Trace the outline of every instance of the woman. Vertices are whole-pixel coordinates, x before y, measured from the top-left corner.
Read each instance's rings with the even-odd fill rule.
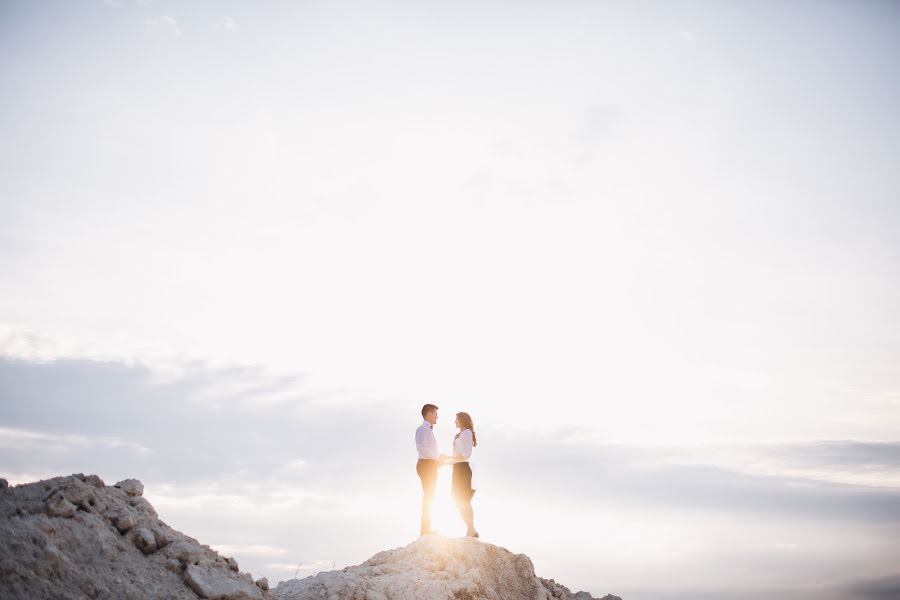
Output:
[[[449,462],[453,464],[451,493],[460,515],[467,525],[467,537],[480,537],[474,526],[474,517],[471,499],[475,492],[471,487],[472,473],[469,463],[473,448],[477,445],[472,418],[468,413],[462,412],[456,414],[455,426],[460,430],[454,438],[453,455]]]

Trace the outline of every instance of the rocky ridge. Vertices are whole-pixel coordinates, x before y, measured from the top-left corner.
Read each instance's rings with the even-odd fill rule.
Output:
[[[143,496],[143,484],[132,478],[107,487],[98,476],[77,474],[11,487],[0,478],[0,597],[7,599],[132,599],[157,598],[195,600],[199,597],[217,600],[264,600],[270,598],[267,580],[254,581],[249,573],[240,573],[236,560],[223,556],[192,538],[173,529],[160,520],[152,505]]]

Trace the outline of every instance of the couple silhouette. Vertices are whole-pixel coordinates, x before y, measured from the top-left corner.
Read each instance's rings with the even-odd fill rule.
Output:
[[[469,463],[473,449],[477,444],[472,418],[468,413],[460,412],[456,414],[455,425],[459,430],[454,439],[452,455],[446,455],[439,452],[433,429],[438,419],[438,407],[432,404],[425,404],[421,410],[423,422],[416,430],[415,438],[418,455],[416,471],[421,481],[423,494],[421,521],[421,534],[436,533],[431,528],[431,504],[434,498],[439,467],[449,464],[453,465],[451,492],[452,498],[461,517],[467,525],[467,537],[480,537],[474,526],[474,516],[471,500],[475,492],[471,485],[472,473]]]

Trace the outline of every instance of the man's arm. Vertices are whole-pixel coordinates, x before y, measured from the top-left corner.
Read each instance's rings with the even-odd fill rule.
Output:
[[[415,437],[416,445],[417,452],[424,455],[427,454],[427,442],[424,433],[425,433],[422,427],[418,427],[415,433]]]

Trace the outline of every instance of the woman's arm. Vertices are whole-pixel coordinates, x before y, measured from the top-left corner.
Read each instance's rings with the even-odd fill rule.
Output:
[[[463,461],[469,459],[472,453],[472,431],[467,429],[460,433],[459,440],[459,452],[454,454],[454,456],[459,458],[459,461]]]

